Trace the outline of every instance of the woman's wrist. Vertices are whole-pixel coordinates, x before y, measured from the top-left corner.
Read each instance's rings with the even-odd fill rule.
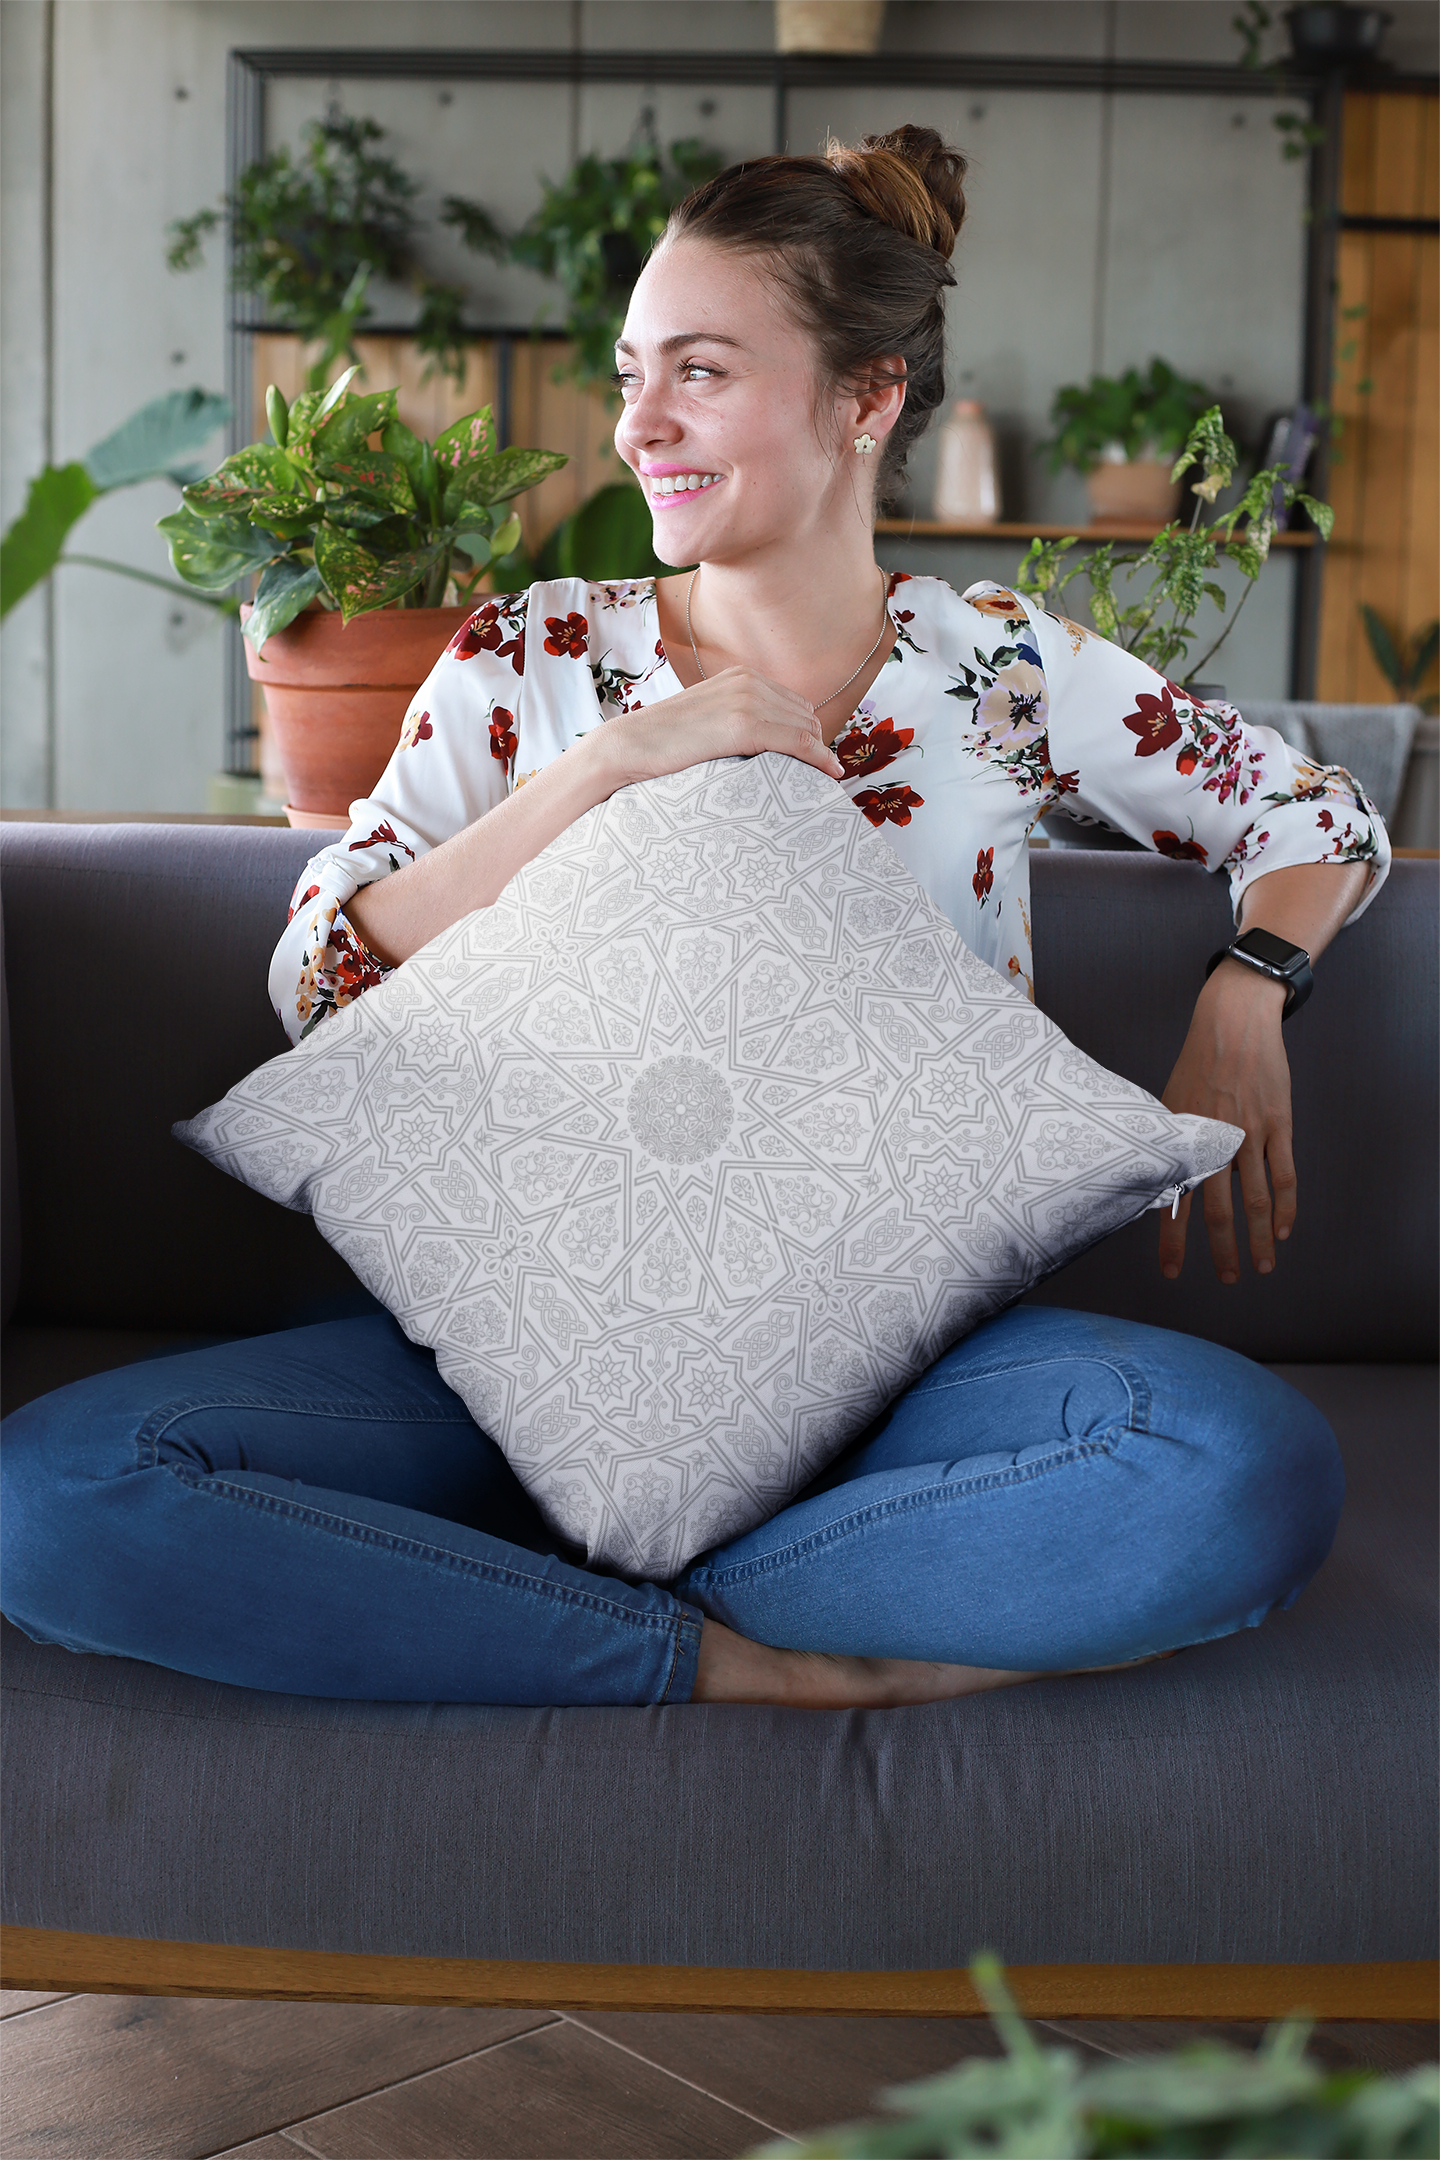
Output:
[[[1273,977],[1228,955],[1215,969],[1205,984],[1202,995],[1212,994],[1215,1004],[1245,1010],[1273,1008],[1277,1015],[1283,1014],[1288,1000],[1288,987]]]

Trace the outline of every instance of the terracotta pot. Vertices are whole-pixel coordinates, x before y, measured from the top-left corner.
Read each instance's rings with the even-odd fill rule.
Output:
[[[1122,463],[1102,462],[1085,475],[1085,484],[1094,523],[1166,523],[1177,514],[1182,488],[1169,480],[1173,461],[1135,460]]]
[[[351,801],[369,794],[393,752],[411,699],[448,643],[475,610],[451,606],[437,609],[385,609],[362,615],[345,627],[339,613],[312,607],[266,641],[263,660],[245,639],[248,675],[264,687],[267,710],[288,789],[287,813],[294,824],[339,820],[343,829]]]
[[[839,54],[872,54],[878,47],[884,15],[884,0],[776,0],[776,49],[781,52],[817,52]]]

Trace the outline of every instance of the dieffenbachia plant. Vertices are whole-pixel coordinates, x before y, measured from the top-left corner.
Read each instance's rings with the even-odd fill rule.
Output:
[[[515,447],[498,450],[490,406],[459,419],[428,443],[397,418],[397,391],[351,394],[352,367],[326,392],[305,392],[290,405],[272,384],[265,400],[272,440],[235,452],[213,474],[183,489],[183,508],[161,521],[177,574],[205,592],[219,593],[258,571],[259,581],[244,632],[258,651],[314,600],[339,610],[346,624],[357,615],[390,606],[438,607],[451,589],[467,599],[492,559],[509,553],[519,540],[519,519],[506,505],[567,462],[563,453]]]

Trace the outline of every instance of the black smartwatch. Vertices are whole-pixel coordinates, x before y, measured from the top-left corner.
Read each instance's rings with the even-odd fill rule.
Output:
[[[1287,994],[1281,1021],[1289,1019],[1309,999],[1314,981],[1309,954],[1305,950],[1262,929],[1240,932],[1230,945],[1213,955],[1206,967],[1207,980],[1224,959],[1232,958],[1285,986]]]

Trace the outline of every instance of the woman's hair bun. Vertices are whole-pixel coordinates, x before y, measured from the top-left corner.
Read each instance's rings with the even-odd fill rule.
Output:
[[[870,215],[937,251],[948,262],[966,213],[963,181],[968,162],[933,129],[906,124],[887,134],[866,136],[857,147],[830,140],[824,156]]]

